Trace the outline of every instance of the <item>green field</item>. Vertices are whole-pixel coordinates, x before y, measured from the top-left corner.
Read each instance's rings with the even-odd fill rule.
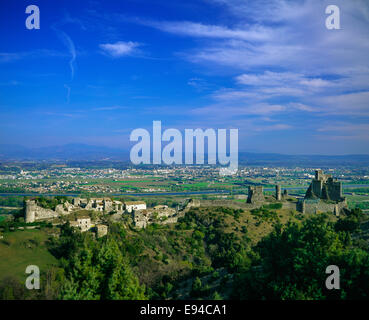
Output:
[[[43,230],[18,230],[18,231],[2,234],[4,238],[0,240],[0,280],[8,276],[12,276],[24,282],[26,276],[25,272],[27,265],[37,265],[40,269],[41,273],[47,269],[50,266],[57,263],[57,260],[48,251],[45,243],[48,238],[48,234]]]
[[[366,211],[369,210],[369,196],[360,195],[356,195],[352,196],[353,195],[348,195],[347,197],[348,205],[350,209],[357,208],[361,208],[361,209]]]

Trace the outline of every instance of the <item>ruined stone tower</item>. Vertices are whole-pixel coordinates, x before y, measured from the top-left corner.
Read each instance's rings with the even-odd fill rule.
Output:
[[[332,175],[324,174],[322,170],[316,170],[315,175],[306,193],[304,198],[299,200],[297,204],[297,210],[303,213],[307,213],[312,214],[320,212],[329,212],[335,214],[337,217],[343,211],[347,210],[347,204],[346,199],[343,195],[342,190],[342,183],[333,178]]]
[[[55,211],[50,209],[46,209],[39,206],[37,204],[35,200],[27,200],[25,203],[25,222],[27,223],[31,223],[40,220],[45,220],[58,217],[59,213]]]
[[[31,223],[35,221],[35,213],[37,206],[35,200],[26,200],[25,205],[26,205],[25,212],[25,222],[27,223]]]
[[[282,200],[282,196],[281,187],[280,185],[277,185],[275,186],[276,190],[276,194],[275,196],[277,201],[281,201]]]
[[[265,201],[265,199],[263,193],[263,186],[249,186],[247,203],[259,203]]]
[[[319,199],[337,201],[343,201],[342,192],[342,183],[337,181],[337,179],[333,179],[331,175],[327,175],[323,174],[322,170],[315,170],[315,177],[312,182],[306,193],[305,198],[308,199]]]

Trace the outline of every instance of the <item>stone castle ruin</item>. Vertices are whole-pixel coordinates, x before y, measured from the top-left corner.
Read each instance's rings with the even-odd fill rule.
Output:
[[[337,201],[343,201],[344,199],[342,195],[342,182],[338,182],[337,179],[333,179],[332,175],[328,174],[323,174],[322,170],[315,170],[315,178],[313,178],[312,182],[307,191],[305,197],[307,199],[319,199]]]
[[[316,170],[315,175],[307,191],[304,198],[299,200],[297,204],[297,211],[305,213],[331,212],[338,216],[341,212],[347,209],[347,202],[345,197],[343,197],[342,187],[342,183],[335,179],[329,174],[324,174],[322,170]]]
[[[264,195],[263,192],[263,186],[249,186],[248,194],[247,203],[254,204],[261,203],[265,201]]]
[[[26,200],[25,217],[25,223],[31,223],[37,221],[43,220],[47,220],[60,217],[65,215],[69,215],[72,211],[84,209],[87,210],[92,210],[105,213],[113,212],[120,213],[124,213],[124,204],[120,201],[112,200],[109,198],[95,198],[87,199],[77,198],[73,198],[72,203],[66,201],[62,204],[58,204],[55,208],[55,210],[49,209],[44,208],[38,205],[35,200]]]
[[[186,201],[175,209],[169,207],[165,205],[158,205],[152,208],[141,210],[133,211],[132,216],[135,226],[141,228],[146,228],[150,224],[154,223],[163,224],[167,224],[176,223],[179,218],[183,217],[188,210],[193,207],[200,207],[200,201],[195,199],[187,199]]]
[[[276,194],[275,196],[277,201],[281,201],[282,200],[282,196],[281,187],[280,185],[276,185]]]
[[[114,211],[117,213],[123,213],[124,209],[123,203],[121,201],[113,200],[109,199],[111,198],[92,198],[88,200],[88,199],[79,198],[77,197],[78,198],[73,198],[72,203],[74,207],[80,208],[88,210],[94,210],[102,212],[109,212]]]
[[[193,207],[200,207],[200,200],[188,199],[180,206],[175,209],[169,207],[165,205],[158,205],[152,208],[147,208],[145,202],[141,201],[130,201],[124,202],[113,200],[109,198],[97,198],[85,199],[76,197],[72,199],[71,203],[67,201],[56,206],[55,210],[43,208],[37,204],[36,200],[27,200],[25,204],[25,219],[26,223],[30,223],[38,221],[45,221],[54,219],[69,215],[73,212],[81,210],[91,210],[99,212],[103,214],[114,213],[114,215],[125,213],[131,215],[135,226],[139,228],[144,228],[153,223],[163,224],[176,223],[180,217],[183,217],[186,211]],[[79,229],[84,232],[90,229],[92,224],[88,216],[79,218],[75,221],[71,221],[70,225]],[[98,235],[105,234],[105,226],[101,225],[96,225]]]
[[[280,185],[275,185],[275,192],[274,201],[281,201],[283,204],[283,208],[294,209],[302,213],[312,213],[329,212],[338,216],[348,208],[346,199],[343,195],[342,188],[342,183],[335,179],[329,174],[324,174],[322,170],[316,170],[315,175],[303,199],[298,199],[298,203],[285,200],[291,200],[286,189],[282,193],[282,189]],[[246,202],[248,206],[257,207],[262,205],[268,202],[263,193],[263,186],[249,186],[247,201]]]

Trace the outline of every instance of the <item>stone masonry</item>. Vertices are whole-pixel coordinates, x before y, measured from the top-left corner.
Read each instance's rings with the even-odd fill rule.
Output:
[[[281,187],[280,185],[277,185],[275,186],[276,190],[276,194],[275,196],[277,201],[281,201],[282,200],[282,196]]]
[[[309,213],[330,212],[338,216],[343,211],[347,210],[347,202],[345,197],[343,197],[342,188],[342,183],[333,178],[332,175],[324,174],[322,170],[316,170],[315,175],[306,193],[304,198],[299,200],[297,204],[297,211],[304,213]]]
[[[247,201],[247,203],[251,203],[251,204],[264,202],[265,200],[263,193],[263,186],[249,186],[248,196]]]

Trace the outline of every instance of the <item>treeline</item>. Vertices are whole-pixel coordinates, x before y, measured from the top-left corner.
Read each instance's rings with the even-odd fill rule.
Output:
[[[0,197],[0,206],[17,207],[23,207],[23,197],[17,196],[10,196],[8,197]]]

